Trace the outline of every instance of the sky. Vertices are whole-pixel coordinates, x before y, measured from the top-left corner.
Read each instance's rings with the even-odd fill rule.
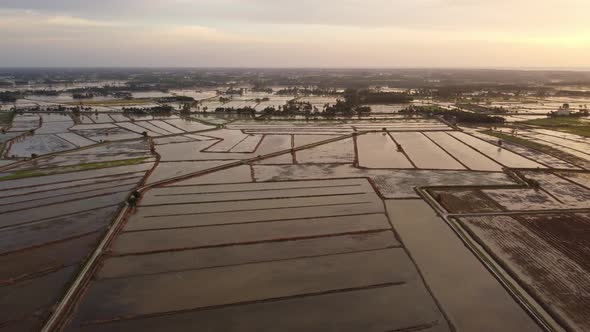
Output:
[[[590,68],[590,0],[290,0],[13,0],[0,0],[0,67],[265,67],[396,68],[400,67],[505,68]]]

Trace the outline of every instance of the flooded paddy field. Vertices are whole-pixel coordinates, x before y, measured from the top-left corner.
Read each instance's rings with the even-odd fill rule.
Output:
[[[430,190],[433,197],[469,236],[470,240],[483,247],[486,253],[530,296],[541,305],[543,311],[554,320],[554,325],[571,330],[586,330],[590,323],[590,316],[586,307],[590,297],[584,290],[590,283],[587,231],[590,224],[588,217],[590,213],[588,171],[543,170],[531,169],[518,172],[525,182],[521,185],[489,188],[482,187],[469,189],[458,186]]]
[[[560,288],[558,279],[547,281],[530,275],[539,260],[522,263],[510,250],[526,256],[529,244],[509,224],[493,223],[494,234],[482,224],[499,217],[531,221],[526,231],[551,245],[533,248],[558,258],[557,249],[574,263],[583,266],[583,240],[558,248],[576,224],[554,227],[542,236],[532,225],[548,215],[563,214],[572,220],[582,220],[590,211],[590,179],[585,171],[557,157],[512,142],[500,148],[492,137],[470,130],[461,131],[436,119],[404,118],[307,121],[277,119],[257,121],[204,116],[190,122],[175,115],[164,117],[129,117],[121,113],[103,113],[109,118],[88,114],[84,121],[62,116],[37,117],[38,129],[48,124],[48,133],[25,136],[23,141],[55,136],[70,145],[59,153],[49,145],[37,159],[17,162],[0,170],[0,263],[9,268],[0,272],[0,327],[39,329],[69,288],[77,295],[66,300],[67,310],[55,317],[65,331],[162,330],[189,330],[197,325],[206,331],[235,330],[235,319],[240,320],[239,331],[312,330],[330,331],[483,330],[493,325],[494,330],[538,331],[542,330],[512,296],[434,211],[454,220],[514,278],[513,282],[540,303],[551,302],[546,311],[566,326],[586,327],[585,313],[567,312],[571,297],[555,295],[554,289],[571,289],[582,275],[564,276],[568,288]],[[105,248],[97,246],[116,219]],[[138,200],[127,201],[134,190],[141,187]],[[466,295],[450,294],[463,284]],[[495,244],[503,236],[511,239],[504,245]],[[84,263],[92,267],[81,274]],[[33,124],[34,117],[20,118]],[[478,280],[464,280],[476,274]],[[72,286],[73,278],[83,278]]]
[[[585,290],[590,284],[587,247],[588,241],[585,235],[590,226],[590,219],[584,214],[558,213],[554,214],[513,216],[463,217],[458,220],[493,256],[497,260],[502,263],[515,279],[519,281],[528,292],[546,306],[547,310],[559,320],[561,325],[569,329],[582,331],[588,329],[590,320],[589,305],[590,297]]]
[[[0,174],[0,262],[3,267],[0,273],[0,326],[9,330],[39,330],[87,258],[93,251],[130,193],[142,182],[146,172],[154,166],[147,158],[143,163],[129,162],[126,154],[130,148],[134,150],[140,149],[145,157],[151,156],[147,143],[142,146],[137,144],[133,147],[87,150],[85,155],[74,153],[22,163]],[[95,164],[104,161],[105,150],[110,150],[109,163]],[[94,167],[88,167],[88,162],[95,162]],[[41,168],[49,170],[42,173]],[[34,135],[41,138],[46,135]]]
[[[259,184],[254,183],[161,187],[146,195],[138,211],[112,243],[112,255],[106,259],[72,318],[67,330],[102,330],[116,328],[149,329],[154,319],[160,323],[182,330],[190,324],[206,325],[210,331],[220,331],[230,327],[225,320],[215,318],[229,314],[235,317],[250,317],[243,330],[301,329],[321,327],[339,330],[353,330],[361,326],[375,331],[403,326],[419,326],[427,324],[443,331],[449,329],[441,313],[422,283],[411,261],[395,238],[380,201],[367,180],[351,180],[275,182]],[[179,195],[188,211],[193,205],[205,208],[190,219],[159,213],[151,207],[154,203],[164,212],[174,205],[174,195]],[[416,306],[408,306],[402,312],[389,310],[395,295],[409,297]],[[152,293],[177,294],[174,301],[138,301],[148,295],[147,289]],[[317,317],[306,321],[288,319],[293,310]],[[325,318],[335,305],[343,310],[327,324]],[[349,310],[351,301],[371,310]],[[208,285],[206,289],[190,286],[196,279]],[[362,273],[352,271],[362,262]],[[136,318],[132,320],[115,319],[122,316]],[[119,299],[137,299],[126,304]],[[304,201],[299,198],[302,194],[309,198]],[[206,315],[198,308],[208,308]],[[267,308],[272,308],[273,315],[268,315]],[[153,239],[157,239],[157,248],[153,247]],[[284,206],[279,212],[275,206]]]

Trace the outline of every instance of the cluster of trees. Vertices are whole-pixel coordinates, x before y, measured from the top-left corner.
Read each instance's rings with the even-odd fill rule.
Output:
[[[242,114],[246,114],[253,115],[257,112],[252,107],[246,106],[248,107],[236,108],[231,107],[229,108],[219,107],[215,109],[215,113],[221,113]]]
[[[255,84],[251,91],[256,92],[269,93],[269,94],[273,93],[273,89],[269,87],[265,86],[261,84]]]
[[[185,96],[172,96],[168,97],[163,97],[158,99],[157,101],[160,103],[171,103],[175,102],[190,103],[195,102],[195,99],[193,97]]]
[[[278,109],[271,106],[262,110],[262,114],[267,115],[284,115],[327,116],[327,117],[339,115],[344,116],[349,116],[365,114],[371,112],[371,108],[368,106],[351,105],[341,100],[337,100],[336,105],[326,104],[321,110],[316,106],[314,106],[308,102],[290,102]]]
[[[402,114],[434,116],[442,116],[446,120],[451,122],[474,123],[499,124],[505,121],[504,117],[494,116],[490,116],[485,114],[468,112],[457,110],[450,110],[435,106],[412,106],[400,111]]]
[[[83,95],[87,95],[91,94],[94,96],[112,96],[118,98],[132,98],[132,92],[140,92],[155,91],[168,92],[168,90],[155,87],[151,85],[147,85],[137,84],[129,83],[131,84],[123,85],[119,86],[107,85],[100,87],[89,87],[71,88],[66,90],[65,92],[75,94]],[[62,93],[59,90],[58,93]]]
[[[459,103],[458,102],[457,107],[464,109],[465,109],[478,113],[504,113],[508,112],[502,107],[494,106],[486,106],[469,103]]]
[[[6,103],[11,102],[16,102],[21,96],[21,94],[17,92],[7,91],[5,92],[0,92],[0,102]]]
[[[336,89],[324,88],[315,88],[293,87],[287,87],[276,92],[276,95],[303,95],[305,96],[314,95],[318,96],[323,95],[342,95]]]
[[[72,99],[89,99],[94,98],[94,94],[92,93],[73,93],[72,97],[74,98]]]
[[[328,116],[339,115],[348,116],[366,114],[371,112],[371,108],[368,106],[351,105],[345,101],[337,100],[336,104],[327,106],[322,114]]]
[[[578,91],[564,90],[560,90],[555,93],[555,96],[562,97],[590,97],[590,91]]]
[[[144,115],[149,114],[166,115],[170,115],[174,109],[172,106],[168,105],[158,105],[160,106],[148,107],[123,107],[122,109],[123,113],[134,114]]]
[[[400,103],[409,103],[413,101],[413,97],[407,93],[397,92],[379,92],[373,91],[366,89],[361,90],[353,89],[346,89],[343,95],[347,104],[354,106],[364,104],[377,104]]]

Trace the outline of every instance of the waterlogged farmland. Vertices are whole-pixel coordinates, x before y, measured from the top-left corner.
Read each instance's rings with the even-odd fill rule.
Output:
[[[379,86],[357,91],[358,105],[351,106],[351,90],[298,85],[248,86],[235,77],[228,85],[164,88],[157,84],[96,84],[97,89],[48,91],[24,92],[0,111],[0,331],[194,331],[322,331],[581,331],[590,329],[589,295],[590,279],[587,232],[590,221],[590,139],[564,127],[551,128],[529,120],[570,100],[552,96],[532,104],[529,91],[520,96],[467,93],[453,100],[441,89],[407,89]],[[515,119],[509,124],[490,120],[486,113]],[[287,82],[306,76],[282,77]],[[225,80],[216,74],[208,82]],[[576,112],[584,105],[571,103]]]

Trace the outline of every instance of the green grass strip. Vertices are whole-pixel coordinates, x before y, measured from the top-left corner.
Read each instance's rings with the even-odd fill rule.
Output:
[[[93,170],[98,169],[122,166],[129,166],[143,163],[148,157],[143,157],[139,158],[113,161],[90,163],[61,167],[55,167],[43,169],[22,170],[14,171],[7,175],[0,177],[0,181],[3,181],[35,177],[60,174],[79,171]]]

